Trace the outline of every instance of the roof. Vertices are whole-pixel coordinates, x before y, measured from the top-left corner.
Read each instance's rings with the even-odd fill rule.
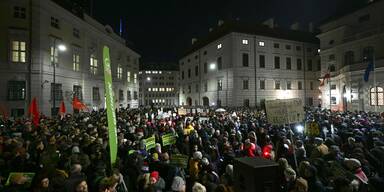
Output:
[[[235,32],[256,35],[271,37],[282,39],[297,41],[311,43],[315,44],[319,44],[319,40],[314,33],[293,30],[289,30],[277,27],[273,28],[260,24],[251,24],[253,25],[241,23],[237,21],[232,22],[226,22],[212,31],[205,37],[196,41],[182,56],[183,57],[198,50],[212,42],[230,33]]]
[[[178,65],[177,63],[165,62],[147,62],[149,63],[144,63],[140,64],[140,70],[154,70],[171,71],[178,71]]]

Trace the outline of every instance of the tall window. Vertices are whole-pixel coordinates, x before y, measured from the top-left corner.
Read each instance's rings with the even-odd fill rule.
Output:
[[[302,70],[302,60],[301,59],[297,59],[297,70]]]
[[[196,64],[195,69],[195,76],[198,76],[199,72],[198,66]]]
[[[307,69],[308,71],[312,71],[313,67],[312,66],[312,61],[310,58],[307,63]]]
[[[244,90],[248,90],[249,88],[249,80],[243,80],[243,88]]]
[[[124,94],[123,90],[119,90],[119,101],[124,101]]]
[[[138,96],[137,91],[134,91],[134,100],[137,100],[138,98]]]
[[[80,69],[80,56],[79,52],[75,47],[73,50],[73,71],[79,71]]]
[[[118,79],[122,79],[123,75],[123,68],[119,65],[117,68],[117,77]]]
[[[184,70],[183,72],[182,70],[181,75],[182,80],[184,80]]]
[[[62,90],[62,84],[55,83],[57,84],[51,83],[51,100],[61,101],[63,99]]]
[[[26,85],[25,81],[8,81],[7,93],[7,98],[9,101],[24,100],[26,95]]]
[[[249,65],[249,55],[247,53],[243,53],[242,56],[242,61],[243,67],[248,67]]]
[[[298,81],[298,89],[301,90],[302,90],[303,86],[302,88],[302,82],[300,81]]]
[[[199,84],[196,84],[195,87],[195,92],[198,93],[199,91]]]
[[[204,73],[206,74],[208,70],[208,66],[206,61],[204,64]]]
[[[73,28],[73,36],[77,38],[80,38],[80,30],[77,28]]]
[[[220,91],[222,90],[222,80],[218,80],[217,86],[217,90]]]
[[[132,99],[131,92],[129,89],[127,92],[127,101],[130,101]]]
[[[82,87],[78,85],[74,85],[73,88],[73,92],[75,97],[76,97],[80,100],[84,99],[83,98],[82,91]]]
[[[90,70],[91,74],[96,75],[98,72],[98,61],[95,55],[93,54],[91,54],[90,59]]]
[[[25,19],[26,17],[26,9],[25,7],[21,7],[15,6],[13,12],[13,16],[14,18]]]
[[[12,62],[16,62],[25,63],[26,61],[26,42],[22,41],[12,41],[11,50],[12,56],[11,58]]]
[[[134,84],[137,84],[137,73],[134,73]]]
[[[276,69],[280,69],[280,57],[276,56],[274,58],[274,68]]]
[[[222,65],[222,58],[220,57],[217,58],[218,70],[221,70],[223,66]]]
[[[191,78],[191,69],[188,69],[188,78]]]
[[[265,88],[265,80],[260,80],[260,89],[264,90]]]
[[[286,59],[286,68],[287,70],[291,70],[291,59],[292,58],[288,57]]]
[[[354,60],[354,52],[352,51],[347,51],[346,53],[345,51],[344,58],[344,66],[350,65],[353,64]]]
[[[365,47],[363,50],[363,60],[366,61],[371,61],[373,58],[374,52],[374,48],[370,46],[369,47]]]
[[[384,104],[384,91],[383,87],[377,87],[375,88],[371,88],[370,91],[370,105],[373,106],[383,106]]]
[[[314,82],[310,81],[310,90],[313,90],[313,83]]]
[[[188,93],[191,93],[191,85],[188,85]]]
[[[204,91],[207,92],[208,90],[208,84],[209,83],[205,82],[204,87]]]
[[[244,107],[249,107],[249,103],[250,103],[249,99],[244,99],[243,104]]]
[[[128,83],[131,82],[131,72],[129,71],[127,71],[127,81]]]
[[[292,89],[291,82],[292,81],[287,81],[287,90],[291,90]]]
[[[54,49],[53,42],[50,48],[50,59],[51,63],[55,64],[56,66],[58,63],[58,50],[59,49],[55,48]]]
[[[280,87],[280,80],[275,80],[275,89],[280,89],[281,85]]]
[[[51,17],[51,26],[58,29],[60,28],[60,24],[58,19],[54,17]]]
[[[92,90],[92,97],[93,101],[100,101],[100,95],[99,88],[97,87],[93,87]]]
[[[259,55],[259,64],[260,68],[265,68],[265,55]]]

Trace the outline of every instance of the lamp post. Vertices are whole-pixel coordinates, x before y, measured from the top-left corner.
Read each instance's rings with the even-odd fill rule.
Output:
[[[52,108],[51,112],[53,116],[54,114],[55,112],[56,114],[56,87],[56,63],[56,48],[60,51],[62,52],[66,51],[66,46],[62,44],[60,44],[56,47],[56,42],[57,38],[54,38],[53,43],[53,51],[51,60],[51,64],[53,67],[53,87],[54,85],[53,93],[53,97]]]

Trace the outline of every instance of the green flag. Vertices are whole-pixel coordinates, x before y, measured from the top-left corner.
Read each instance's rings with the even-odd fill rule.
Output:
[[[110,62],[109,49],[106,45],[105,47],[104,45],[103,50],[104,71],[105,89],[106,101],[107,109],[108,125],[109,135],[110,157],[112,166],[116,161],[117,151],[117,143],[116,122],[116,117],[114,103],[114,99],[112,85],[111,64]]]

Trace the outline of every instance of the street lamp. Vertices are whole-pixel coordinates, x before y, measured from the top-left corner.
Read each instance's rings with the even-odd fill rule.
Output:
[[[65,45],[63,44],[56,45],[56,41],[57,39],[56,37],[53,41],[53,56],[51,60],[51,64],[53,67],[53,82],[54,86],[53,99],[52,106],[53,104],[52,110],[52,114],[53,116],[55,112],[56,114],[56,87],[56,63],[55,59],[56,60],[55,56],[56,52],[56,47],[60,52],[64,52],[67,49]]]
[[[216,68],[216,64],[215,63],[211,63],[209,66],[210,71],[211,70],[215,70]]]

